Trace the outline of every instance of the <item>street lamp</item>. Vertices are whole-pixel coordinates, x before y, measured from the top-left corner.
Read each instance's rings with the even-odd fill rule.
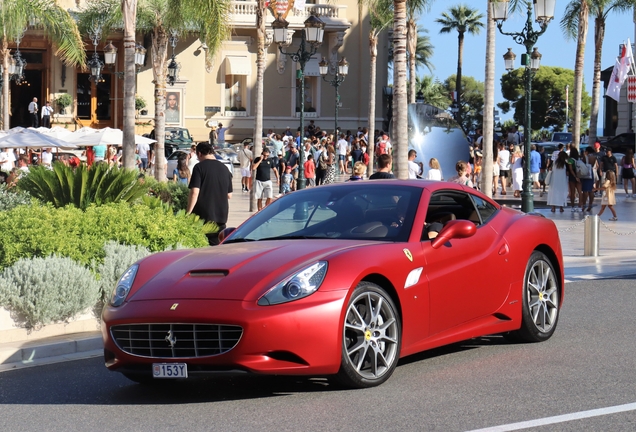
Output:
[[[91,73],[89,78],[97,82],[102,82],[103,80],[101,73],[105,64],[100,60],[100,59],[96,49],[98,44],[101,37],[101,32],[102,28],[100,23],[95,23],[92,28],[88,29],[89,36],[94,46],[94,52],[92,58],[88,61],[88,65],[90,69]]]
[[[180,68],[180,64],[177,63],[174,51],[178,40],[177,36],[176,31],[172,31],[169,41],[171,45],[172,49],[172,54],[170,62],[167,68],[167,83],[172,86],[175,84],[178,79],[178,72]]]
[[[17,36],[15,40],[16,42],[16,50],[12,57],[9,57],[9,79],[15,81],[17,85],[21,85],[24,79],[24,71],[26,68],[27,63],[21,55],[19,49],[20,43],[26,31],[26,27],[19,36]]]
[[[106,66],[108,66],[111,71],[116,62],[117,54],[117,49],[110,40],[103,50],[104,54],[104,59]],[[135,57],[136,75],[140,72],[145,60],[146,50],[140,43],[136,43],[135,52]],[[125,71],[120,71],[116,72],[110,72],[116,75],[120,78],[124,78]]]
[[[339,87],[344,81],[348,73],[348,69],[349,65],[345,58],[343,58],[339,61],[338,66],[335,71],[335,77],[331,80],[327,78],[329,65],[324,56],[322,60],[319,64],[319,69],[324,81],[335,87],[336,98],[335,99],[335,122],[334,133],[338,134],[338,117],[340,102]]]
[[[290,57],[295,62],[299,63],[300,67],[300,85],[301,91],[300,100],[300,126],[301,138],[304,136],[304,116],[305,94],[305,65],[317,51],[318,47],[322,44],[325,24],[313,13],[304,23],[304,30],[301,34],[301,41],[298,51],[294,53],[288,53],[283,50],[283,46],[288,44],[288,29],[289,23],[279,16],[272,24],[274,42],[278,45],[280,53]],[[304,176],[304,165],[305,159],[304,148],[302,138],[299,147],[300,156],[299,169],[297,183],[297,190],[304,189],[306,184]],[[295,219],[302,219],[306,218],[306,208],[303,213],[298,208],[294,216]],[[306,48],[306,44],[309,44],[309,49]]]
[[[532,23],[532,4],[527,0],[527,18],[525,26],[521,32],[507,33],[502,30],[503,23],[507,18],[509,0],[500,0],[496,2],[491,0],[492,14],[494,19],[501,34],[511,36],[515,42],[526,47],[526,53],[522,55],[521,63],[525,68],[524,73],[525,101],[524,150],[525,163],[523,169],[522,205],[521,209],[525,212],[532,212],[534,208],[530,168],[531,126],[531,100],[532,80],[540,65],[541,55],[534,46],[538,39],[547,29],[548,23],[553,19],[556,0],[534,0],[535,18],[541,29],[534,31]],[[506,69],[510,71],[514,69],[514,61],[516,56],[509,48],[504,57]]]

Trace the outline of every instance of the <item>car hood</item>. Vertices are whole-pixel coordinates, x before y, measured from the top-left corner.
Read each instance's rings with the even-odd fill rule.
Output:
[[[156,271],[142,286],[134,287],[129,297],[130,302],[167,299],[173,300],[202,299],[235,300],[255,301],[268,290],[287,277],[299,270],[319,260],[324,260],[346,250],[378,242],[348,240],[278,240],[231,244],[188,251],[167,264],[163,263]],[[157,254],[140,263],[140,272],[145,271],[144,266],[156,266],[161,254]]]

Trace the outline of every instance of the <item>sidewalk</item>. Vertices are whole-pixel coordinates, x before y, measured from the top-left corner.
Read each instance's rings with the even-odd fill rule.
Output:
[[[612,222],[608,220],[612,215],[607,208],[601,218],[600,245],[600,257],[584,257],[584,217],[590,213],[573,213],[569,207],[562,213],[552,213],[546,205],[546,196],[540,198],[537,193],[535,197],[535,211],[554,221],[558,228],[563,250],[566,282],[612,277],[624,275],[636,274],[636,199],[627,199],[622,188],[616,193],[617,203],[615,207],[619,221]],[[25,343],[14,343],[0,344],[0,372],[21,368],[92,357],[102,356],[102,341],[100,332],[67,335]],[[236,167],[233,181],[234,191],[230,204],[230,214],[227,227],[238,226],[252,214],[249,210],[249,193],[241,193],[240,174]],[[519,208],[521,200],[510,195],[505,196],[497,195],[493,198],[503,205]],[[600,198],[596,198],[591,215],[597,214],[600,209]],[[338,181],[345,181],[348,176],[339,176]]]

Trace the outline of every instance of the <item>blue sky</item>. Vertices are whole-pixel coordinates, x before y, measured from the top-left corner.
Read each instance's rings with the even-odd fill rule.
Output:
[[[457,33],[439,34],[440,25],[434,21],[450,7],[459,4],[466,4],[481,11],[486,16],[486,0],[466,0],[462,1],[444,0],[435,0],[429,12],[422,15],[418,23],[427,30],[435,49],[432,61],[435,67],[432,74],[442,81],[457,71]],[[540,65],[557,66],[574,69],[576,41],[565,39],[559,24],[569,0],[557,0],[555,17],[544,34],[539,39],[536,46],[543,56]],[[629,13],[622,14],[612,13],[607,20],[602,59],[602,70],[612,66],[618,53],[618,46],[629,37],[634,43],[634,30],[633,15]],[[463,75],[471,76],[484,82],[486,34],[485,28],[478,36],[466,35],[464,47]],[[521,55],[526,48],[513,42],[512,37],[501,35],[497,29],[495,75],[495,103],[503,102],[499,78],[505,73],[503,57],[509,46],[517,55],[516,64],[520,67]],[[594,18],[590,16],[590,20],[584,68],[584,78],[586,91],[591,95],[593,75],[594,45]],[[525,23],[526,13],[509,17],[502,30],[509,32],[520,32]],[[431,74],[427,68],[417,73],[426,75]],[[603,90],[601,90],[601,111],[603,106]],[[510,113],[501,119],[512,118]],[[598,127],[603,128],[600,120]]]

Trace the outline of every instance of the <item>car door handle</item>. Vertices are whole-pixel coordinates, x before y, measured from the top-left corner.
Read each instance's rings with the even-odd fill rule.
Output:
[[[505,255],[509,253],[509,248],[507,244],[505,244],[501,246],[498,252],[499,255],[501,256]]]

